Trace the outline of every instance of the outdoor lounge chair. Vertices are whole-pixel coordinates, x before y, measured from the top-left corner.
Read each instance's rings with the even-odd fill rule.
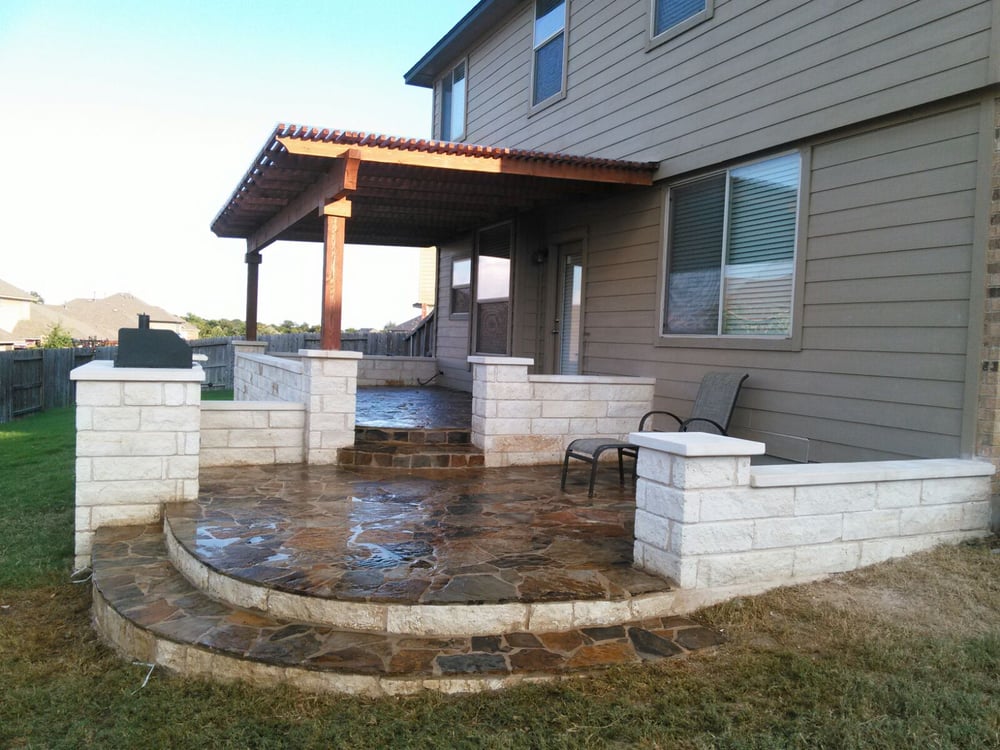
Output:
[[[690,417],[683,419],[668,411],[650,411],[641,418],[638,431],[643,432],[656,416],[668,416],[677,422],[677,432],[700,431],[726,435],[732,414],[743,383],[750,374],[734,372],[710,372],[704,376],[695,399]],[[585,461],[591,465],[588,497],[593,497],[597,469],[601,454],[610,450],[617,451],[620,484],[624,485],[624,457],[637,458],[638,446],[627,442],[603,438],[580,438],[572,441],[565,451],[560,488],[564,490],[570,458]]]

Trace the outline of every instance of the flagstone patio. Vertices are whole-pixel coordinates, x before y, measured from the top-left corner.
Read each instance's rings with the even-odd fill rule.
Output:
[[[619,486],[615,471],[602,478],[596,498],[588,498],[585,471],[560,490],[559,467],[457,468],[453,456],[443,469],[398,467],[429,466],[409,457],[463,449],[455,444],[468,439],[471,395],[439,388],[374,388],[358,390],[357,444],[348,466],[297,464],[202,469],[197,501],[165,505],[163,524],[100,528],[93,542],[94,617],[99,632],[125,655],[186,674],[292,684],[307,689],[385,695],[425,689],[465,692],[566,676],[616,664],[658,660],[722,642],[721,634],[674,614],[672,583],[633,568],[634,488]],[[392,462],[359,467],[360,445],[386,440],[372,455],[392,455]]]
[[[128,655],[182,672],[267,682],[282,681],[313,689],[389,695],[427,688],[450,692],[494,688],[527,680],[552,679],[614,664],[657,660],[721,642],[721,635],[684,617],[641,615],[643,603],[670,593],[670,583],[631,568],[633,490],[610,485],[597,499],[587,499],[585,481],[562,493],[555,467],[408,473],[296,465],[205,470],[200,500],[168,507],[164,527],[101,528],[94,544],[95,618],[104,635]]]

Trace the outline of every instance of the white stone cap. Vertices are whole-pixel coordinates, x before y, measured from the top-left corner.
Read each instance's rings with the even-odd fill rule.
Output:
[[[202,400],[201,405],[202,411],[304,411],[306,407],[304,403],[279,401],[206,401]]]
[[[308,358],[339,359],[362,359],[363,353],[354,351],[328,350],[299,349],[298,352],[299,357]]]
[[[205,374],[200,364],[195,364],[190,368],[130,368],[126,367],[116,368],[112,360],[95,360],[74,369],[70,372],[70,379],[74,381],[121,381],[129,382],[133,381],[146,382],[156,381],[163,382],[204,382]]]
[[[597,375],[529,375],[530,382],[545,383],[588,384],[655,385],[657,379],[648,377]]]
[[[208,356],[204,354],[192,354],[192,358],[194,362],[199,362],[199,363],[208,361]]]
[[[628,442],[641,447],[682,456],[695,457],[730,456],[748,456],[765,454],[766,444],[711,433],[693,432],[634,432],[629,434]]]
[[[994,465],[988,461],[959,459],[928,459],[916,460],[772,465],[751,468],[750,484],[754,487],[770,487],[816,485],[905,480],[912,479],[936,479],[983,476],[991,476],[995,471]]]
[[[283,357],[276,354],[267,354],[252,352],[238,352],[240,361],[261,363],[271,367],[299,374],[303,373],[303,367],[301,359],[296,355],[287,354]]]
[[[364,354],[363,357],[366,360],[405,361],[411,361],[432,363],[436,363],[436,357],[412,356],[388,355],[374,355]]]
[[[476,355],[467,357],[467,362],[471,364],[497,365],[516,366],[534,366],[534,359],[530,358],[507,357],[497,356],[488,356]]]
[[[232,341],[233,346],[246,347],[250,347],[265,348],[268,346],[268,342],[264,341],[257,341],[237,340]]]

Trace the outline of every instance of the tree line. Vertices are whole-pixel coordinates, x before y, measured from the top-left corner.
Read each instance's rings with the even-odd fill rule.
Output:
[[[229,337],[245,337],[246,329],[245,321],[237,319],[206,319],[189,312],[184,319],[198,328],[200,338]],[[320,331],[320,326],[286,320],[279,324],[258,323],[257,329],[258,335],[289,333],[307,333]]]

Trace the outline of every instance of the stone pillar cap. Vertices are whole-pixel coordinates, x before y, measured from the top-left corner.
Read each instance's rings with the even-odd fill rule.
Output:
[[[190,368],[135,368],[123,367],[115,368],[113,360],[94,360],[70,371],[70,379],[74,381],[161,382],[202,382],[206,377],[201,365],[196,363]]]
[[[676,455],[692,457],[735,456],[763,455],[767,447],[763,443],[709,433],[695,432],[634,432],[629,435],[629,441],[640,447]]]
[[[531,358],[526,358],[499,356],[490,356],[476,355],[467,357],[467,361],[471,364],[500,365],[523,366],[533,366],[535,361]]]
[[[354,351],[331,350],[298,349],[298,356],[305,358],[340,359],[362,359],[364,355],[360,352]]]

